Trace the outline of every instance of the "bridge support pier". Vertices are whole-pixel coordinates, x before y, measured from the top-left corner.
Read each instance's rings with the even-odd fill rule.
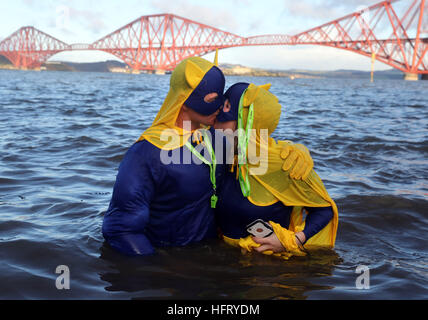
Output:
[[[421,80],[428,80],[428,74],[422,74],[421,76]]]
[[[153,73],[157,75],[165,75],[165,70],[157,69],[156,71],[155,69]]]
[[[410,73],[406,72],[405,74],[404,72],[404,80],[411,81],[418,81],[419,79],[419,75],[416,73]]]

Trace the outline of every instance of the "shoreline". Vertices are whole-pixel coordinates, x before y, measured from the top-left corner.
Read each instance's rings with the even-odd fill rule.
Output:
[[[310,75],[305,75],[297,73],[293,73],[278,71],[272,71],[261,69],[257,69],[245,67],[231,68],[227,67],[223,67],[220,65],[219,67],[223,72],[225,76],[240,76],[263,77],[283,77],[292,79],[299,78],[303,78],[320,79],[325,77],[320,76]],[[100,72],[111,73],[134,74],[142,73],[147,74],[153,74],[152,72],[134,71],[126,67],[111,67],[104,71],[98,70],[81,70],[71,67],[66,63],[56,63],[54,64],[43,65],[41,68],[31,69],[21,69],[16,67],[12,65],[0,65],[0,70],[35,71],[39,72],[44,71],[54,71],[77,72]],[[155,74],[169,74],[167,73],[157,73]],[[91,64],[87,63],[86,65]]]
[[[233,64],[221,64],[219,67],[223,72],[225,76],[271,77],[286,78],[291,80],[298,79],[327,79],[331,78],[350,79],[370,79],[370,71],[352,70],[335,70],[327,71],[305,70],[270,70],[258,68],[254,68]],[[121,62],[109,60],[109,61],[89,63],[57,62],[49,62],[36,69],[22,69],[14,67],[12,64],[0,64],[0,70],[21,70],[42,72],[43,71],[89,72],[113,73],[130,74],[170,74],[170,72],[159,72],[135,71],[131,69],[125,64]],[[374,78],[378,80],[386,80],[388,79],[403,80],[403,74],[400,70],[390,69],[388,70],[374,71]]]

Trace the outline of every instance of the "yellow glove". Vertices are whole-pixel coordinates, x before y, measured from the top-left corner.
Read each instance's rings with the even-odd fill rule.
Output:
[[[296,237],[294,232],[282,227],[281,225],[271,221],[269,221],[276,235],[288,254],[292,255],[301,256],[305,256],[306,254],[305,252],[300,249],[296,242]]]
[[[244,251],[241,252],[250,252],[255,248],[259,247],[260,245],[253,240],[251,236],[248,236],[244,238],[240,238],[238,244],[240,248]],[[264,254],[268,254],[269,255],[273,253],[272,251],[265,251]]]
[[[313,161],[310,155],[309,151],[304,145],[300,144],[286,144],[282,150],[280,155],[281,159],[285,160],[281,169],[285,171],[290,171],[290,177],[293,179],[300,180],[298,179],[304,180],[307,178],[314,165]]]
[[[300,249],[296,242],[295,237],[295,233],[283,227],[279,224],[269,221],[273,228],[275,233],[285,250],[281,252],[274,252],[271,250],[265,250],[260,253],[267,255],[272,255],[287,260],[293,255],[300,256],[304,256],[307,254]],[[237,246],[241,247],[241,252],[244,253],[250,252],[257,248],[261,246],[261,244],[254,241],[251,235],[244,238],[240,238],[237,243]]]
[[[245,238],[240,238],[237,244],[240,248],[241,246],[241,251],[244,255],[245,253],[253,251],[254,248],[257,248],[261,246],[260,244],[255,242],[252,238],[252,236],[248,236]],[[288,252],[275,253],[271,250],[265,250],[260,253],[267,255],[272,255],[274,256],[284,258],[282,259],[287,260],[292,254],[286,253]]]
[[[256,248],[260,247],[260,244],[256,243],[252,238],[252,236],[248,236],[244,238],[236,239],[229,238],[225,236],[223,236],[223,240],[228,244],[235,247],[240,247],[242,253],[252,252],[254,248]],[[269,255],[273,253],[271,250],[267,250],[262,253]]]

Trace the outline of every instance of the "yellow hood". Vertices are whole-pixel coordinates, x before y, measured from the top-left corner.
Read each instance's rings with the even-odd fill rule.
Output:
[[[316,235],[308,240],[307,245],[334,247],[338,223],[338,211],[335,203],[328,194],[319,176],[312,170],[307,179],[303,181],[290,178],[289,173],[282,170],[283,160],[280,155],[285,144],[293,144],[289,141],[276,141],[270,136],[278,124],[281,112],[281,107],[276,96],[268,91],[270,85],[260,86],[250,84],[244,96],[244,106],[243,119],[247,119],[249,105],[253,102],[254,110],[253,130],[255,134],[251,135],[247,155],[248,161],[249,179],[251,187],[251,193],[248,199],[254,204],[260,206],[267,206],[279,201],[288,206],[294,206],[289,229],[294,232],[302,231],[304,227],[303,207],[324,207],[331,206],[335,215],[330,223]],[[264,135],[260,133],[265,129],[269,132]],[[241,166],[245,174],[246,166]]]
[[[146,129],[137,141],[147,140],[158,148],[166,150],[172,150],[183,146],[192,133],[176,126],[176,121],[181,108],[183,104],[199,84],[205,75],[214,65],[214,64],[200,57],[192,57],[182,61],[175,69],[171,75],[170,82],[170,88],[166,98],[155,119],[150,127]]]

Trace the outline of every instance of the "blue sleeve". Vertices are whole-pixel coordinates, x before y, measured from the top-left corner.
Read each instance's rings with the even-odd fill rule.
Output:
[[[156,174],[158,161],[151,161],[154,152],[149,143],[145,141],[134,144],[126,153],[120,165],[113,191],[112,197],[109,208],[105,216],[103,224],[103,234],[108,243],[115,249],[125,254],[132,255],[142,255],[155,253],[153,247],[145,233],[145,228],[148,222],[150,214],[150,205],[155,193],[157,179]]]
[[[305,220],[305,227],[303,231],[307,240],[322,230],[330,221],[333,217],[333,212],[331,207],[305,207],[308,213],[308,214]]]

